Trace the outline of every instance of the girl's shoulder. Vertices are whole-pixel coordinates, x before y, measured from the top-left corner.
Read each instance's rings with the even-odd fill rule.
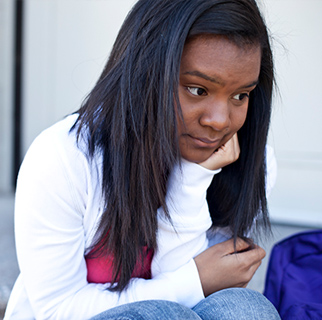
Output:
[[[28,184],[34,181],[40,185],[65,185],[70,184],[81,187],[81,184],[85,190],[90,175],[92,174],[93,162],[87,157],[85,140],[81,136],[77,140],[77,130],[73,128],[78,116],[77,114],[73,114],[56,123],[39,134],[28,149],[21,166],[18,177],[18,182],[28,182]]]
[[[88,162],[86,140],[84,139],[84,135],[80,134],[78,139],[76,126],[75,125],[78,118],[78,114],[73,114],[68,116],[41,132],[35,139],[30,146],[25,156],[23,163],[30,162],[37,164],[49,165],[60,164],[65,164],[69,163],[74,165],[74,166],[81,162]]]
[[[50,151],[51,150],[55,151],[55,149],[59,148],[64,149],[62,148],[70,149],[71,147],[77,149],[77,142],[76,129],[72,129],[76,122],[78,115],[76,114],[72,114],[54,124],[41,132],[34,140],[27,151],[27,155],[34,152],[42,150]]]
[[[17,183],[17,197],[20,207],[27,207],[28,202],[32,208],[34,202],[39,208],[42,204],[46,208],[50,203],[52,208],[57,208],[63,204],[64,209],[58,208],[53,216],[59,216],[58,211],[64,214],[66,208],[73,208],[73,212],[79,217],[84,217],[91,212],[92,208],[93,199],[99,197],[100,179],[99,157],[90,159],[85,151],[86,144],[82,139],[77,140],[77,130],[72,130],[78,115],[71,115],[60,121],[42,132],[38,136],[33,142],[27,152],[19,171]],[[38,214],[43,216],[43,212],[48,210],[40,209]]]

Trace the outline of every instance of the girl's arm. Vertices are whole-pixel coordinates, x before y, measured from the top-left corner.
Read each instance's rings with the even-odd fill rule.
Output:
[[[194,258],[198,269],[200,278],[205,296],[222,289],[232,287],[246,287],[249,282],[260,265],[262,260],[265,256],[265,251],[257,245],[253,244],[241,239],[237,239],[236,247],[235,249],[233,239],[227,240],[230,237],[228,233],[225,241],[224,231],[220,234],[215,234],[213,239],[210,242],[211,247]],[[269,195],[275,183],[277,174],[277,166],[273,148],[267,145],[266,148],[266,166],[267,170],[266,179],[266,195]],[[219,241],[224,241],[219,243]]]
[[[159,209],[158,216],[159,220],[158,231],[158,249],[155,253],[152,265],[152,277],[165,272],[172,271],[189,262],[196,256],[207,248],[208,244],[206,233],[212,224],[206,199],[206,193],[214,175],[220,172],[221,168],[237,160],[240,152],[236,133],[225,145],[220,148],[207,160],[200,164],[193,163],[183,160],[181,166],[177,165],[171,174],[169,181],[166,200],[171,221],[166,219],[162,208]]]
[[[152,266],[152,277],[164,272],[172,271],[189,262],[195,256],[207,248],[208,243],[206,235],[206,231],[211,227],[212,223],[206,199],[206,193],[215,173],[221,172],[218,170],[211,171],[197,164],[182,160],[181,166],[176,165],[171,174],[169,181],[166,199],[171,221],[166,218],[162,207],[158,209],[158,230],[157,239],[158,247],[154,255]]]
[[[181,173],[176,167],[170,180],[168,202],[169,209],[173,225],[164,219],[159,217],[159,230],[158,241],[161,245],[154,258],[152,268],[153,274],[158,274],[164,271],[173,270],[194,257],[198,270],[205,296],[206,295],[224,288],[242,286],[246,286],[259,266],[265,255],[265,251],[256,245],[250,248],[249,243],[239,239],[237,245],[238,254],[236,256],[232,240],[218,244],[202,253],[207,248],[201,248],[206,244],[205,233],[211,225],[206,198],[206,192],[214,174],[221,170],[217,170],[237,160],[240,152],[237,133],[230,140],[208,159],[199,165],[183,161]],[[267,185],[268,189],[274,184],[276,173],[276,165],[274,156],[271,148],[267,147],[267,164],[268,170]]]

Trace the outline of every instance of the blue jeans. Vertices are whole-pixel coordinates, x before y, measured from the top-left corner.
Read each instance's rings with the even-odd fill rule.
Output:
[[[111,319],[124,320],[186,320],[221,320],[225,319],[234,320],[252,320],[256,319],[265,320],[276,320],[280,318],[274,306],[260,293],[249,289],[236,288],[232,288],[219,291],[207,297],[197,304],[194,308],[190,309],[177,303],[163,300],[153,300],[136,302],[120,306],[106,311],[92,318],[91,320],[107,320]]]

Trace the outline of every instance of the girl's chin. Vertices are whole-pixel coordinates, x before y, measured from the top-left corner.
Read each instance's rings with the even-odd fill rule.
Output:
[[[211,151],[189,152],[181,153],[182,158],[190,162],[197,163],[197,164],[201,163],[205,161],[212,155],[215,150]]]

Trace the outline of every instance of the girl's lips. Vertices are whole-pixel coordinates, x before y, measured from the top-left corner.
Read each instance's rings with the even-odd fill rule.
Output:
[[[199,147],[208,148],[215,148],[219,146],[220,139],[212,140],[205,138],[195,137],[188,135],[194,143],[195,144]]]

